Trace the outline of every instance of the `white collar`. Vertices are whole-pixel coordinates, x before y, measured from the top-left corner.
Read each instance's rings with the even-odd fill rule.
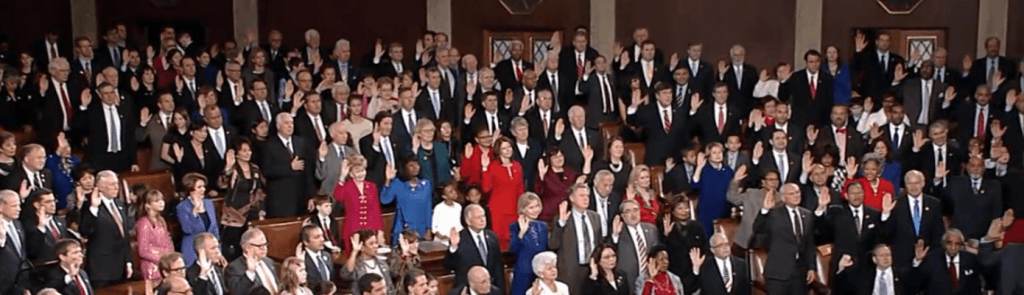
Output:
[[[409,115],[413,115],[415,117],[416,115],[414,111],[415,110],[407,110],[403,108],[400,108],[402,115],[403,118],[407,118]]]
[[[864,210],[863,209],[864,205],[862,203],[860,206],[856,206],[848,205],[848,206],[853,212],[857,212],[861,215],[863,215]]]
[[[306,112],[307,116],[309,116],[310,119],[319,119],[320,117],[320,115],[319,114],[313,115],[315,114],[309,113],[308,111]]]
[[[608,197],[606,196],[602,196],[595,187],[592,190],[596,199],[599,200],[608,200]],[[600,203],[602,202],[597,202]]]
[[[811,81],[817,82],[815,78],[817,77],[819,73],[817,72],[813,73],[809,71],[806,71],[808,76],[808,80]]]
[[[923,202],[923,193],[922,195],[914,196],[907,194],[907,197],[908,201],[912,201]]]
[[[976,109],[978,110],[987,111],[989,105],[985,105],[977,104],[976,102]]]
[[[36,173],[41,173],[41,171],[34,172],[28,169],[28,167],[23,164],[22,166],[24,170],[27,174],[26,174],[28,177],[33,178],[38,174]],[[30,184],[32,181],[33,180],[30,180]]]
[[[945,253],[943,253],[943,256],[945,256],[946,260],[947,263],[951,263],[949,262],[956,263],[960,263],[960,254],[958,251],[952,258],[948,255]]]
[[[666,111],[668,111],[670,114],[672,111],[672,106],[671,102],[668,106],[664,106],[659,103],[655,103],[657,106],[660,114],[662,114]]]
[[[783,130],[784,132],[788,132],[788,122],[780,125],[777,121],[774,125],[777,130]]]
[[[286,138],[279,133],[276,135],[282,140],[282,144],[283,142],[286,146],[290,141],[291,143],[291,137]]]

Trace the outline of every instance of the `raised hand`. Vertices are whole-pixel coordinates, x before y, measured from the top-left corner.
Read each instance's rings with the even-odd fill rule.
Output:
[[[87,88],[82,91],[80,98],[81,98],[81,105],[83,106],[87,106],[91,103],[92,99],[92,96],[91,89]]]
[[[720,75],[721,75],[725,74],[728,70],[729,68],[727,62],[726,63],[723,59],[722,61],[719,61],[717,65],[718,73]]]
[[[767,69],[762,69],[759,74],[759,81],[767,81],[770,77]]]
[[[817,137],[818,137],[819,131],[814,125],[808,125],[807,128],[806,132],[807,134],[807,138],[809,142],[813,142],[816,141]]]
[[[615,41],[613,45],[613,51],[611,52],[614,52],[615,56],[619,56],[624,52],[624,48],[619,41]]]
[[[629,52],[624,51],[619,54],[619,60],[621,64],[629,64],[630,62]]]
[[[318,147],[318,154],[319,158],[324,158],[326,157],[328,152],[328,148],[326,140],[325,141],[321,141]]]
[[[812,155],[810,150],[808,150],[803,153],[802,160],[802,165],[803,171],[808,172],[809,174],[812,169],[813,164],[813,160]]]
[[[594,156],[594,152],[593,148],[589,145],[586,145],[582,151],[584,159],[588,162],[590,162]]]
[[[923,239],[919,239],[915,245],[914,258],[914,259],[918,261],[922,261],[926,257],[929,250],[929,247],[925,246],[924,240]]]
[[[140,87],[140,83],[138,79],[136,77],[132,76],[129,81],[130,82],[130,86],[132,91],[138,91],[139,87]]]
[[[923,130],[919,129],[914,132],[913,139],[914,149],[916,150],[920,150],[923,146],[923,145],[929,141],[929,139],[925,137]]]
[[[502,61],[503,57],[502,53],[499,50],[495,49],[491,56],[491,62],[492,64],[496,64]]]
[[[689,252],[689,256],[694,269],[699,269],[702,265],[705,259],[705,256],[700,253],[700,249],[696,247],[693,247]]]
[[[390,181],[390,180],[395,178],[397,174],[397,170],[395,169],[394,165],[388,164],[387,166],[386,164],[385,174],[386,178],[385,179]]]
[[[384,52],[384,48],[383,44],[381,40],[377,40],[376,44],[375,42],[374,51],[375,57],[379,57],[383,56]]]
[[[851,266],[855,263],[854,262],[851,256],[847,254],[844,254],[839,262],[839,271],[843,271],[842,270]]]
[[[782,67],[782,71],[778,73],[778,78],[780,82],[789,81],[787,80],[791,78],[792,72],[792,67],[791,67],[787,65]]]
[[[1003,135],[1005,135],[1007,128],[1001,124],[1001,120],[997,119],[994,119],[991,124],[990,128],[989,129],[991,132],[994,138],[998,139],[1003,137]],[[1007,97],[1011,97],[1011,95],[1007,95]]]
[[[701,94],[695,93],[693,93],[691,99],[690,104],[690,108],[691,112],[694,111],[698,110],[701,105],[703,104],[703,100],[700,95]]]
[[[24,201],[31,192],[31,188],[29,186],[27,182],[27,180],[23,180],[21,183],[19,190],[19,194],[20,198]],[[41,212],[43,211],[41,210],[36,210]]]
[[[559,205],[559,220],[564,222],[569,220],[570,213],[568,207],[568,202],[566,201],[562,201]]]
[[[762,156],[764,152],[764,146],[763,141],[758,141],[755,145],[753,149],[752,159],[760,159]]]
[[[742,165],[737,168],[737,169],[734,175],[733,181],[737,182],[741,181],[747,177],[747,167],[746,165]]]
[[[697,168],[698,170],[703,168],[707,163],[707,155],[702,152],[699,152],[697,156]]]
[[[540,180],[543,180],[547,172],[549,167],[548,168],[546,161],[543,159],[539,159],[541,160],[538,160],[537,168],[539,173],[539,176]]]
[[[777,202],[775,192],[772,190],[767,190],[763,201],[763,208],[768,209],[774,208],[776,206]]]
[[[678,53],[673,53],[670,58],[670,69],[675,69],[680,61]]]
[[[831,194],[826,190],[822,190],[818,195],[818,206],[816,209],[819,211],[824,210],[831,202]]]
[[[665,171],[671,171],[675,166],[676,165],[675,160],[673,157],[667,157],[665,161]]]
[[[589,261],[590,273],[588,273],[592,276],[594,276],[598,275],[599,271],[598,266],[596,262],[593,258],[590,258]]]
[[[945,161],[940,161],[936,166],[936,167],[934,175],[935,179],[940,179],[945,177],[948,173],[948,172]]]
[[[564,132],[565,128],[565,124],[563,119],[561,118],[560,118],[556,121],[555,126],[555,134],[560,135]]]
[[[525,95],[521,98],[521,100],[519,108],[519,112],[524,113],[531,109],[533,107],[534,103]],[[507,90],[506,93],[506,100],[507,98],[512,96],[511,94],[511,90]]]
[[[464,158],[471,158],[473,154],[474,148],[471,143],[466,143],[465,147],[464,148],[464,152],[463,154]]]
[[[883,134],[883,132],[880,127],[877,123],[872,123],[870,127],[869,134],[871,139],[875,139],[879,137]]]
[[[855,176],[858,170],[858,165],[855,157],[851,156],[846,158],[846,165],[847,179],[853,179]]]
[[[485,172],[491,161],[491,158],[484,154],[480,157],[481,167]]]
[[[858,30],[857,29],[855,36],[854,36],[856,52],[860,52],[864,49],[866,48],[867,44],[866,36],[865,35],[862,31]]]
[[[951,103],[955,98],[957,94],[954,87],[950,86],[949,85],[943,94],[945,103]]]
[[[452,227],[449,232],[449,237],[450,245],[456,246],[459,245],[459,244],[461,237],[455,227]]]
[[[647,268],[646,266],[647,276],[647,280],[650,281],[654,281],[655,276],[658,274],[658,260],[654,258],[646,258],[648,259]]]
[[[351,247],[353,255],[357,255],[357,253],[361,250],[363,245],[361,241],[361,237],[359,233],[352,235],[351,242]]]
[[[898,63],[895,67],[894,76],[894,82],[898,82],[903,80],[903,79],[907,77],[907,72],[906,72],[902,63]]]
[[[586,60],[584,70],[585,68],[584,76],[588,76],[594,71],[594,67],[591,61],[587,61]]]
[[[612,225],[613,233],[616,237],[617,236],[621,233],[624,227],[624,223],[620,215],[616,215],[614,219],[613,220],[613,227]]]
[[[864,98],[864,107],[865,111],[869,112],[873,112],[874,103],[874,99],[869,96]]]
[[[1001,218],[1002,225],[1004,229],[1008,227],[1014,222],[1015,218],[1015,214],[1014,210],[1011,208],[1004,211],[1004,215]]]
[[[883,213],[889,214],[896,206],[896,201],[890,193],[886,193],[883,197],[883,201],[882,205]]]
[[[529,228],[529,226],[530,218],[523,214],[519,214],[517,221],[516,221],[519,227],[519,231],[518,235],[521,239],[525,235]]]
[[[673,224],[671,220],[671,215],[669,214],[665,214],[662,219],[663,227],[663,234],[664,236],[668,236],[671,232],[673,228]]]
[[[300,171],[304,169],[304,160],[300,159],[299,157],[295,156],[292,160],[290,164],[291,168],[296,171]]]
[[[45,94],[47,92],[49,85],[49,78],[44,74],[39,76],[38,84],[39,90],[41,94]]]

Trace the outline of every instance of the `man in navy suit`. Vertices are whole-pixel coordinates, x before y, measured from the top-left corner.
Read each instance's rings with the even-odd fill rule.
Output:
[[[91,104],[92,100],[91,94],[82,93],[82,104],[74,119],[76,129],[82,134],[87,134],[89,145],[87,149],[88,159],[97,170],[111,169],[118,172],[127,170],[138,171],[139,167],[136,164],[136,152],[137,142],[134,136],[134,132],[138,122],[137,113],[126,103],[118,103],[118,98],[113,85],[105,82],[98,87],[101,103]]]
[[[891,241],[892,249],[895,259],[894,264],[897,269],[903,269],[911,266],[915,245],[919,240],[923,240],[926,246],[937,249],[941,247],[941,237],[943,233],[942,204],[937,198],[924,194],[923,190],[925,181],[924,174],[916,170],[911,170],[905,175],[904,180],[906,195],[898,198],[890,197],[883,197],[881,220],[882,224],[882,236]]]
[[[61,239],[55,246],[55,253],[59,261],[58,266],[49,271],[45,279],[45,287],[56,289],[62,294],[77,294],[94,295],[93,286],[90,281],[89,276],[83,268],[83,250],[80,242],[72,239]]]
[[[876,38],[874,42],[874,50],[865,50],[868,46],[865,35],[861,32],[858,32],[856,38],[856,50],[851,68],[855,77],[865,77],[860,85],[854,85],[854,90],[863,95],[871,97],[880,97],[883,92],[890,88],[895,76],[898,67],[902,69],[905,61],[903,57],[890,51],[891,41],[891,37],[890,33],[884,31],[876,32]]]
[[[25,231],[18,219],[21,211],[20,204],[20,196],[16,192],[9,190],[2,190],[0,194],[0,228],[0,257],[4,262],[0,269],[0,294],[19,294],[30,288],[28,274],[31,263],[28,259],[27,250],[28,244],[26,238]]]
[[[800,207],[801,196],[799,186],[793,183],[789,183],[782,188],[782,197],[783,205],[776,207],[777,201],[774,193],[770,193],[764,197],[763,207],[757,215],[754,222],[754,229],[756,233],[765,235],[768,247],[768,254],[764,269],[764,275],[767,281],[768,294],[805,294],[808,284],[817,280],[816,264],[816,255],[814,241],[815,218],[808,210]]]
[[[32,221],[25,233],[29,244],[28,255],[29,259],[33,261],[51,261],[55,259],[54,245],[63,237],[68,237],[66,222],[63,217],[56,216],[56,202],[53,192],[47,189],[39,189],[32,192],[26,200],[33,208],[35,215],[31,217]]]
[[[805,69],[797,72],[788,77],[780,77],[779,99],[790,102],[793,113],[800,114],[792,119],[799,125],[805,125],[809,124],[824,125],[829,121],[828,113],[833,105],[833,83],[831,75],[823,74],[819,71],[822,60],[821,54],[815,50],[810,50],[805,53],[804,58],[806,65]]]
[[[697,288],[701,289],[701,294],[716,295],[751,294],[750,274],[745,259],[731,255],[731,243],[723,232],[713,234],[710,240],[711,251],[714,256],[706,257],[691,250],[690,255],[694,267],[693,271],[698,277]]]
[[[742,113],[746,113],[750,108],[756,104],[753,97],[753,93],[754,87],[758,80],[758,70],[753,66],[745,62],[745,48],[737,44],[730,49],[731,64],[725,69],[719,69],[719,81],[726,83],[729,87],[730,99]]]
[[[673,102],[672,87],[666,82],[657,82],[654,86],[654,91],[656,98],[656,102],[640,106],[640,99],[634,99],[627,109],[627,121],[630,125],[642,128],[644,141],[647,150],[644,163],[648,165],[658,165],[664,163],[666,158],[675,156],[675,152],[688,145],[690,137],[688,133],[686,117]]]
[[[846,204],[819,204],[815,213],[824,224],[818,228],[822,242],[830,241],[834,243],[832,259],[832,265],[838,266],[842,257],[847,256],[857,261],[866,261],[869,253],[876,243],[880,226],[880,212],[876,209],[863,205],[864,189],[859,182],[852,182],[846,186]],[[844,281],[833,279],[833,291],[838,294],[855,286],[844,285]],[[851,271],[847,276],[856,276],[866,264],[858,264],[847,268]]]
[[[319,226],[310,224],[303,226],[300,232],[300,236],[303,246],[304,258],[306,269],[308,285],[317,286],[324,281],[330,281],[336,275],[331,253],[325,246],[325,236]]]
[[[482,266],[491,273],[492,283],[501,290],[505,290],[504,266],[502,264],[501,252],[495,232],[486,229],[487,221],[483,207],[473,204],[466,207],[463,214],[468,226],[460,232],[456,232],[454,228],[450,232],[451,245],[445,255],[444,263],[447,268],[455,271],[455,286],[467,285],[467,273],[473,266]]]
[[[867,259],[855,259],[849,255],[843,255],[836,267],[836,284],[846,286],[836,294],[855,295],[890,294],[896,295],[917,294],[906,269],[900,269],[893,266],[893,252],[891,246],[884,244],[877,244],[871,252],[871,264],[866,263]],[[854,264],[863,264],[859,269],[851,268]]]

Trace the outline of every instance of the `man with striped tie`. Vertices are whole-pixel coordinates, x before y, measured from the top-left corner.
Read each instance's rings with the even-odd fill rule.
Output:
[[[751,283],[746,261],[739,257],[731,256],[731,243],[723,232],[717,232],[711,237],[710,242],[712,257],[705,258],[704,254],[694,250],[689,251],[693,266],[693,273],[698,276],[700,293],[706,295],[751,294]]]
[[[622,201],[619,207],[620,217],[616,217],[612,227],[612,242],[618,245],[619,261],[619,269],[626,271],[626,276],[627,286],[635,286],[634,282],[638,276],[641,269],[646,269],[644,264],[648,261],[647,255],[650,248],[659,243],[658,231],[654,225],[640,221],[640,206],[638,202],[633,199],[627,199]]]

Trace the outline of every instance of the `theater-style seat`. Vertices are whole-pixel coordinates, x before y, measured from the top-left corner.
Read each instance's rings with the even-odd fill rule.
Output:
[[[632,152],[634,157],[634,162],[638,164],[638,165],[644,163],[645,155],[645,145],[642,143],[625,143],[625,149],[627,154]]]

